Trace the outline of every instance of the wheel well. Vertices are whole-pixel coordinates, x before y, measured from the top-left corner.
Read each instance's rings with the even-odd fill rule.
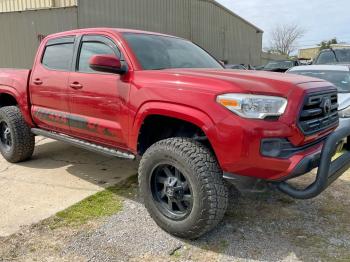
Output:
[[[0,94],[0,107],[10,106],[14,106],[18,104],[15,98],[12,96],[8,94],[2,93],[4,94]]]
[[[138,144],[137,148],[139,155],[143,155],[148,148],[155,143],[161,140],[173,137],[185,137],[192,138],[202,143],[212,150],[210,143],[204,132],[197,126],[189,122],[169,117],[158,115],[153,115],[146,118],[143,123],[140,130],[138,138]]]

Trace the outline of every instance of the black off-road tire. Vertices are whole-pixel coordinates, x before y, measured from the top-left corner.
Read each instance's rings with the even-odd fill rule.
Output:
[[[26,123],[18,107],[14,106],[9,106],[0,108],[0,125],[2,122],[6,123],[10,131],[12,143],[11,141],[11,146],[6,147],[0,142],[0,151],[2,155],[8,162],[15,163],[21,162],[29,159],[32,155],[34,150],[35,144],[35,137],[31,132],[29,127]]]
[[[139,168],[139,179],[140,191],[147,209],[151,216],[160,227],[169,233],[178,237],[189,239],[195,239],[213,229],[223,218],[227,208],[228,200],[228,190],[223,179],[223,174],[213,153],[206,147],[198,142],[188,138],[171,138],[165,140],[159,141],[148,149],[143,156]],[[171,219],[162,213],[152,192],[151,183],[151,179],[154,168],[161,163],[169,163],[185,173],[191,187],[193,195],[192,208],[188,216],[180,220]]]

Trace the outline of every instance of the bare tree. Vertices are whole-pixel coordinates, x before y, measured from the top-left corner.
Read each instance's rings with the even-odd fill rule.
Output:
[[[297,40],[304,36],[305,32],[305,30],[297,25],[293,24],[289,25],[285,24],[284,25],[280,25],[276,26],[272,33],[271,46],[270,51],[289,56],[292,52],[296,50],[296,44]]]

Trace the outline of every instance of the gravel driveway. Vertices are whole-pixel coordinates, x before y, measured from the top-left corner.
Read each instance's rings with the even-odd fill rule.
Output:
[[[47,222],[28,228],[20,233],[7,238],[0,239],[0,256],[5,261],[13,259],[28,261],[73,261],[231,261],[350,261],[350,171],[321,196],[313,200],[305,201],[296,201],[271,190],[259,193],[249,193],[239,194],[233,190],[230,208],[224,220],[214,231],[195,241],[185,241],[172,237],[160,229],[148,215],[137,195],[137,185],[133,190],[124,200],[123,211],[111,217],[90,223],[77,228],[50,229]],[[297,183],[306,183],[307,177]]]

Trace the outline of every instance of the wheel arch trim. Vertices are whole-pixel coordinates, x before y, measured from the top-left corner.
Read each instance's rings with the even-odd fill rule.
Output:
[[[198,127],[208,136],[208,131],[214,124],[213,120],[205,113],[203,111],[187,106],[177,104],[162,102],[148,102],[141,107],[136,114],[133,122],[131,126],[130,138],[129,143],[131,149],[136,152],[139,135],[142,125],[147,118],[151,116],[162,116],[176,119],[190,123]],[[210,140],[210,137],[207,138]]]
[[[34,126],[34,124],[31,117],[30,110],[30,105],[29,103],[27,94],[23,96],[20,93],[15,87],[4,85],[0,85],[0,95],[2,94],[6,94],[11,96],[16,101],[23,116],[25,120],[30,126]]]

